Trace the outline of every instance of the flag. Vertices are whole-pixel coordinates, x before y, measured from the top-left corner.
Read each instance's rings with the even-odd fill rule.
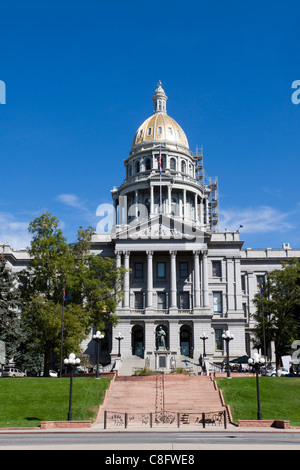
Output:
[[[160,173],[161,176],[162,173],[162,160],[161,151],[161,147],[160,145],[160,150],[158,160],[158,165]]]
[[[63,287],[63,302],[65,302],[66,297],[65,293],[65,289]]]
[[[263,294],[263,284],[260,284],[260,296],[264,295]]]

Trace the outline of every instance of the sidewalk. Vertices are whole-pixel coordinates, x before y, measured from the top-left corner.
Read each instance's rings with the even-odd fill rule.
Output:
[[[126,429],[123,427],[119,427],[104,429],[103,424],[93,423],[91,427],[83,428],[67,428],[69,427],[62,428],[40,429],[39,427],[31,428],[0,428],[0,434],[13,433],[19,434],[20,433],[28,433],[43,434],[52,433],[115,433],[174,433],[231,433],[277,433],[300,433],[300,427],[296,428],[282,429],[267,427],[239,427],[229,423],[226,430],[223,426],[208,425],[204,428],[201,426],[183,425],[179,427],[163,426],[156,427],[154,426],[151,428],[147,426],[141,427],[137,427],[133,426]]]

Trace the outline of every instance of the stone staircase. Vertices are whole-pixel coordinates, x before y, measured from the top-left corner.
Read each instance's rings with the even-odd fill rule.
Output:
[[[97,421],[99,423],[104,423],[104,412],[107,411],[106,416],[113,414],[115,415],[128,413],[132,415],[140,413],[148,414],[152,413],[171,412],[175,415],[179,413],[186,414],[197,414],[201,416],[202,413],[222,412],[226,411],[226,407],[222,404],[220,396],[209,376],[195,376],[168,374],[153,374],[155,375],[133,377],[127,376],[117,376],[111,385],[110,389],[107,393],[104,402],[99,411]]]

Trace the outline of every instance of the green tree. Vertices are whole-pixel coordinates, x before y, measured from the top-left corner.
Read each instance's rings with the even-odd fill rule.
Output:
[[[68,244],[61,231],[58,219],[48,212],[30,223],[29,230],[33,237],[29,252],[31,259],[28,267],[22,274],[22,291],[24,303],[23,312],[24,328],[31,336],[29,348],[44,354],[44,375],[48,375],[52,350],[59,358],[61,347],[62,313],[63,311],[63,354],[66,355],[70,352],[80,353],[80,344],[87,335],[90,329],[94,325],[98,328],[103,327],[105,322],[116,324],[117,318],[114,314],[118,302],[122,296],[122,292],[116,286],[120,285],[120,277],[124,274],[124,269],[116,269],[113,259],[98,257],[90,253],[91,239],[94,231],[92,227],[85,229],[79,228],[76,243]]]
[[[20,292],[18,286],[18,278],[7,266],[3,253],[0,256],[0,340],[5,342],[6,348],[6,355],[7,359],[16,358],[18,347],[22,339],[22,334],[20,326],[20,315],[19,308],[21,304]]]
[[[264,325],[266,344],[274,341],[276,361],[277,368],[280,367],[280,358],[289,352],[290,347],[294,340],[298,338],[299,331],[300,305],[300,288],[299,284],[300,272],[300,265],[297,259],[294,259],[290,262],[282,262],[282,269],[275,270],[268,274],[263,286],[263,292],[255,296],[254,303],[256,307],[256,312],[253,316],[256,321],[255,335],[262,346],[264,343],[263,327]]]

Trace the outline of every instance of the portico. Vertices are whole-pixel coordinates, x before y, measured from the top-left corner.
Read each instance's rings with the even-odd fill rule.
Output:
[[[178,311],[199,309],[208,307],[208,285],[207,250],[172,250],[167,251],[166,246],[149,250],[142,251],[134,250],[116,250],[116,267],[124,266],[126,270],[123,280],[123,286],[124,298],[123,303],[119,305],[118,309],[140,310],[154,313],[157,310],[168,310],[168,313],[177,313]],[[165,302],[157,303],[159,293],[165,293]],[[142,302],[135,304],[135,293],[141,294]],[[185,291],[189,295],[185,297],[182,295]]]

